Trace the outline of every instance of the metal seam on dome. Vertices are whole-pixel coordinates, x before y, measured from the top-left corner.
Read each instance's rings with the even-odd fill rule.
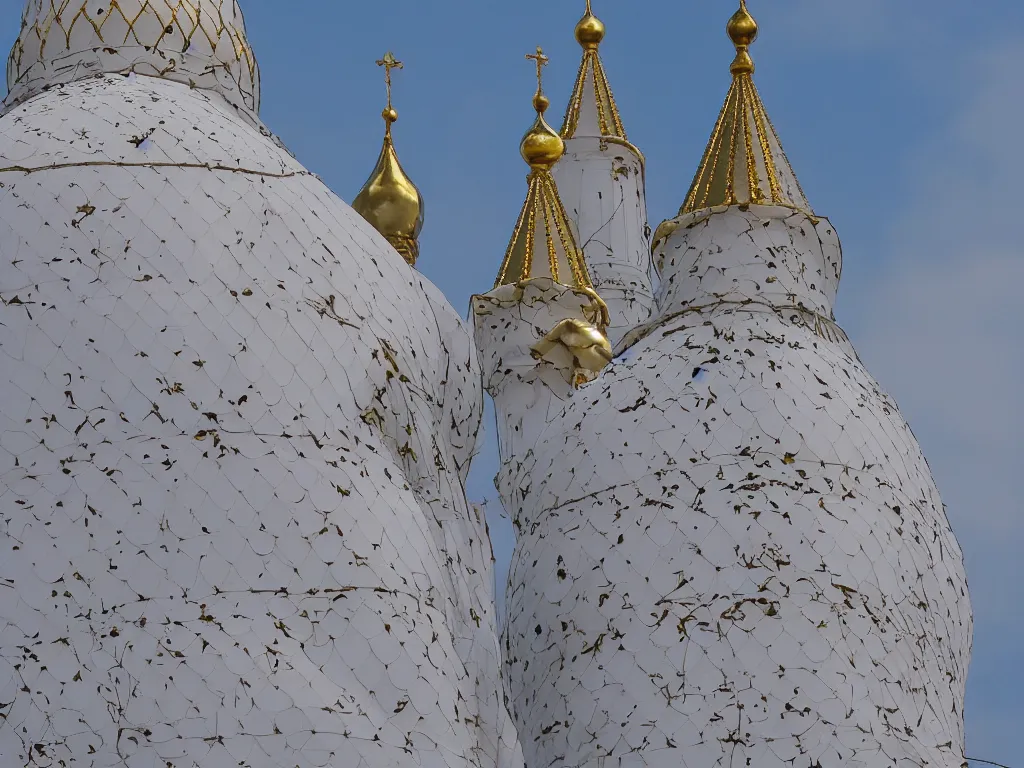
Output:
[[[57,163],[39,167],[15,166],[0,167],[0,173],[22,173],[26,175],[45,171],[60,170],[70,168],[103,167],[146,168],[166,168],[199,169],[237,173],[274,178],[289,178],[299,176],[316,176],[310,171],[275,172],[227,166],[218,164],[159,162],[141,162],[137,163],[112,161],[83,161],[81,162]]]

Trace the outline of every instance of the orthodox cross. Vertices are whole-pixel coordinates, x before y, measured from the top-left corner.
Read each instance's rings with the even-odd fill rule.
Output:
[[[526,54],[527,59],[536,61],[538,86],[538,93],[542,92],[543,67],[547,65],[550,59],[545,55],[544,55],[542,47],[538,46],[536,50],[536,54]]]
[[[385,68],[386,74],[386,79],[387,95],[388,99],[387,108],[392,110],[392,78],[391,74],[393,69],[404,69],[403,63],[396,58],[392,52],[388,51],[382,59],[376,62],[377,65]]]

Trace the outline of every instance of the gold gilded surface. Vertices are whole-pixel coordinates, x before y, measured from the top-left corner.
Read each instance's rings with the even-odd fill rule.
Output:
[[[537,115],[536,121],[523,137],[520,147],[522,157],[532,168],[550,170],[564,154],[564,143],[559,135],[546,122],[544,115],[550,105],[550,101],[543,92],[543,68],[550,61],[539,46],[536,53],[526,55],[527,59],[536,62],[538,87],[533,102]]]
[[[746,0],[741,0],[740,8],[731,18],[727,25],[727,32],[736,47],[748,47],[756,40],[759,29],[756,21],[749,12],[746,5]]]
[[[582,310],[583,318],[568,318],[560,322],[538,342],[531,347],[531,356],[538,360],[549,356],[553,352],[560,349],[567,353],[572,362],[572,375],[571,382],[576,389],[593,380],[614,358],[613,348],[606,334],[611,321],[609,308],[593,288],[579,287],[577,291],[589,297],[592,303]],[[528,283],[524,282],[517,287],[522,288]]]
[[[743,204],[778,205],[811,212],[753,81],[754,63],[749,53],[749,46],[758,38],[758,25],[747,9],[746,0],[741,0],[741,7],[727,23],[727,32],[736,49],[736,56],[731,65],[732,83],[696,175],[680,214],[718,206]]]
[[[575,318],[568,318],[557,324],[547,335],[531,348],[531,353],[534,358],[541,359],[557,348],[562,347],[571,355],[574,369],[573,383],[577,388],[590,381],[611,362],[614,356],[610,342],[602,331],[593,325]]]
[[[593,14],[591,0],[587,0],[585,14],[577,25],[575,31],[575,36],[580,45],[586,47],[596,47],[601,43],[605,35],[606,29],[604,23]]]
[[[230,43],[234,58],[251,80],[258,78],[258,64],[246,37],[241,15],[234,0],[229,0],[230,13],[224,13],[222,3],[199,0],[145,0],[122,4],[132,9],[126,11],[118,0],[98,5],[90,0],[37,0],[26,8],[21,32],[8,58],[8,90],[12,89],[26,74],[31,66],[47,56],[55,58],[72,49],[72,38],[80,26],[87,25],[100,44],[114,48],[129,46],[155,49],[165,45],[182,53],[203,38],[210,51],[223,52],[222,40]],[[25,58],[29,47],[39,55]]]
[[[538,86],[533,102],[538,117],[523,139],[520,148],[522,156],[532,169],[528,177],[528,192],[494,287],[540,277],[549,277],[557,282],[575,287],[592,289],[592,282],[582,253],[550,172],[564,152],[564,141],[545,121],[544,114],[550,103],[543,91],[543,67],[549,62],[540,47],[526,58],[536,62]]]
[[[626,132],[599,54],[599,46],[605,35],[605,25],[593,14],[590,0],[588,0],[585,13],[575,29],[576,40],[585,49],[574,88],[564,117],[561,135],[563,139],[575,138],[580,126],[580,117],[585,103],[593,103],[596,108],[600,136],[618,139],[628,144]]]
[[[421,193],[404,171],[399,161],[392,137],[392,126],[398,119],[398,114],[392,104],[392,70],[405,68],[403,63],[395,58],[394,53],[388,52],[383,58],[377,61],[377,65],[384,68],[387,93],[387,105],[382,114],[386,126],[383,146],[375,168],[353,202],[353,208],[382,235],[386,238],[411,266],[415,266],[419,253],[418,239],[424,223],[424,203]]]

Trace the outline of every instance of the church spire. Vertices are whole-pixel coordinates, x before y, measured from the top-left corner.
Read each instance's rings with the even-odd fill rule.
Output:
[[[591,0],[587,0],[585,14],[575,28],[575,36],[584,52],[575,86],[567,108],[561,132],[562,138],[567,140],[578,136],[609,137],[627,141],[626,133],[599,54],[599,47],[605,36],[606,26],[593,14]]]
[[[730,68],[733,78],[732,84],[690,191],[680,213],[684,213],[724,205],[748,204],[785,206],[811,212],[810,206],[799,184],[753,82],[755,66],[748,49],[758,36],[758,25],[747,9],[746,0],[740,0],[741,6],[728,22],[727,31],[736,49],[736,56]]]
[[[411,266],[415,266],[419,253],[418,239],[424,223],[424,201],[418,189],[405,173],[400,164],[392,137],[392,126],[398,119],[398,114],[392,105],[392,69],[402,69],[404,65],[389,51],[377,64],[385,69],[385,77],[387,92],[387,105],[382,114],[386,125],[383,146],[376,166],[353,203],[353,208],[381,234],[386,238]]]
[[[559,283],[578,288],[593,289],[583,254],[577,243],[573,229],[560,198],[551,170],[564,154],[565,145],[562,139],[546,121],[544,115],[551,102],[543,93],[543,68],[549,60],[539,46],[536,53],[526,56],[536,62],[538,86],[533,102],[537,115],[536,120],[521,142],[520,152],[531,169],[528,179],[528,193],[506,253],[495,287],[540,277],[548,277]]]

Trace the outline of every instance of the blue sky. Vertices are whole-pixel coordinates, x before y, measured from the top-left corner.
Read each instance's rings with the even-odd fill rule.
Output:
[[[870,370],[896,398],[925,448],[966,555],[978,622],[968,704],[968,754],[1024,768],[1024,747],[1018,735],[1024,716],[1024,618],[1021,600],[1024,513],[1018,481],[1024,467],[1024,409],[1019,392],[1024,373],[1024,255],[1019,234],[1024,110],[1019,72],[1024,71],[1024,8],[1010,0],[965,3],[948,0],[748,0],[763,32],[753,51],[761,94],[812,205],[835,224],[844,242],[846,265],[837,314]],[[490,288],[524,196],[526,168],[518,155],[518,140],[532,121],[533,68],[523,56],[541,44],[552,60],[545,81],[557,118],[571,88],[580,54],[571,34],[584,0],[392,0],[383,4],[333,0],[241,0],[263,75],[263,118],[302,161],[346,200],[352,200],[376,160],[382,134],[383,80],[373,61],[392,48],[407,68],[395,75],[396,139],[403,163],[428,200],[420,267],[464,313],[471,294]],[[610,31],[601,51],[630,137],[647,155],[648,202],[652,226],[675,213],[684,197],[728,85],[731,50],[723,25],[736,6],[733,0],[682,3],[677,0],[593,0]],[[495,450],[489,440],[474,469],[470,490],[477,499],[494,499]],[[0,17],[0,41],[16,38],[19,2],[8,0]],[[496,547],[504,566],[512,545],[508,523],[494,519]]]

